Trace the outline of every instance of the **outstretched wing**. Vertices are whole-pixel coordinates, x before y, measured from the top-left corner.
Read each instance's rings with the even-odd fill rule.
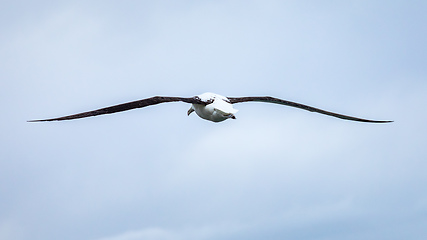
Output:
[[[65,116],[56,118],[37,120],[32,120],[27,122],[57,121],[68,120],[95,116],[99,115],[108,114],[129,110],[137,108],[142,108],[147,106],[154,105],[167,102],[175,102],[180,101],[188,103],[206,104],[195,98],[168,97],[156,96],[149,98],[135,101],[121,104],[103,108],[91,111]]]
[[[317,112],[323,114],[339,118],[347,120],[363,122],[376,123],[383,123],[394,122],[392,121],[385,121],[371,120],[354,117],[340,114],[327,111],[309,106],[302,104],[289,101],[276,98],[267,96],[263,97],[228,97],[229,100],[232,104],[236,103],[247,102],[255,101],[253,102],[265,102],[279,104],[298,108],[313,112]]]

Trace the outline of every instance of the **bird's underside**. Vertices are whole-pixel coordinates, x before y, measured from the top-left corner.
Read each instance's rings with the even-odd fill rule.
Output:
[[[294,107],[306,110],[347,120],[372,123],[387,123],[393,121],[382,121],[365,119],[349,116],[327,111],[302,104],[276,98],[267,96],[263,97],[224,97],[220,95],[210,93],[206,93],[198,96],[188,98],[178,97],[174,97],[158,96],[121,104],[76,114],[55,118],[36,120],[32,120],[28,122],[56,121],[69,120],[119,112],[135,109],[168,102],[183,102],[192,104],[192,108],[196,109],[196,113],[202,118],[213,121],[213,120],[203,117],[207,114],[216,114],[221,113],[225,114],[223,119],[214,122],[222,121],[229,118],[235,118],[233,114],[238,111],[232,108],[232,104],[246,102],[263,102],[272,103]],[[224,112],[224,109],[232,109],[235,111],[229,112]],[[216,109],[216,106],[222,107],[223,109]],[[189,113],[192,112],[190,108]]]

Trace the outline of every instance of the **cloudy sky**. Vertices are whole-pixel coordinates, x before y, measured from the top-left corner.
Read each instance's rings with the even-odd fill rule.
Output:
[[[256,239],[350,240],[361,239],[427,239],[427,153],[426,149],[427,57],[427,2],[420,1],[262,1],[4,1],[0,10],[0,112],[0,240],[185,240]],[[227,96],[269,95],[341,113],[365,118],[396,121],[390,124],[369,124],[346,121],[289,107],[260,103],[237,104],[237,119],[215,124],[186,113],[189,106],[183,103],[170,103],[122,113],[64,122],[26,123],[31,119],[57,117],[157,95],[190,96],[210,91]]]

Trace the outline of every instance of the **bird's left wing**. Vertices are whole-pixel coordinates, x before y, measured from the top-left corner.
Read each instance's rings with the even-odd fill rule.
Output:
[[[70,120],[74,119],[90,117],[99,115],[108,114],[129,110],[137,108],[142,108],[147,106],[154,105],[167,102],[175,102],[179,101],[188,103],[192,103],[205,104],[199,100],[201,99],[193,98],[171,97],[157,96],[149,98],[121,104],[90,111],[71,115],[55,118],[36,120],[31,120],[27,122],[55,121]]]
[[[263,97],[227,97],[231,104],[237,103],[254,101],[257,102],[265,102],[279,104],[298,108],[313,112],[317,112],[323,114],[339,118],[347,120],[363,122],[376,123],[385,123],[394,122],[392,121],[387,121],[371,120],[354,117],[327,111],[317,108],[294,102],[289,101],[276,98],[267,96]]]

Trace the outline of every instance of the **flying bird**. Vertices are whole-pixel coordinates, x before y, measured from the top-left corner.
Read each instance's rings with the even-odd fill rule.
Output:
[[[245,97],[226,97],[212,93],[203,93],[203,94],[187,98],[180,97],[158,96],[121,104],[86,112],[66,116],[55,118],[36,120],[31,120],[27,122],[61,121],[64,120],[69,120],[119,112],[125,111],[137,108],[141,108],[162,103],[171,102],[181,102],[190,103],[191,106],[187,113],[188,116],[194,111],[200,118],[214,122],[221,122],[227,119],[236,119],[235,115],[238,110],[233,108],[233,104],[245,102],[262,102],[279,104],[294,107],[335,117],[346,120],[371,123],[383,123],[394,122],[392,121],[388,121],[370,120],[349,116],[327,111],[317,108],[298,103],[267,96]]]

